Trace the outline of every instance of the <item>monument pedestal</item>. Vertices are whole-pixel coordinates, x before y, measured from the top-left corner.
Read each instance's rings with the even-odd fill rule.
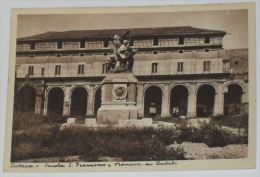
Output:
[[[104,124],[118,124],[119,120],[138,119],[138,112],[136,104],[137,78],[131,73],[127,72],[125,73],[112,73],[107,75],[102,82],[102,101],[101,106],[98,110],[97,115],[97,123]]]

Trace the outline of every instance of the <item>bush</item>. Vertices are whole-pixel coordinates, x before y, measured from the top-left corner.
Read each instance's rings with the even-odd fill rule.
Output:
[[[185,123],[179,124],[181,125],[177,127],[177,131],[181,132],[180,133],[178,137],[176,139],[177,143],[182,143],[186,141],[187,142],[195,142],[197,143],[202,142],[203,136],[201,133],[199,128],[194,127],[187,124],[187,122],[183,122]]]
[[[45,116],[33,114],[35,113],[30,111],[24,112],[14,111],[13,120],[13,130],[26,130],[29,128],[37,128],[44,125],[50,125],[63,123],[67,119],[60,117],[62,116],[54,115],[45,117]]]
[[[168,145],[172,144],[176,141],[180,139],[180,136],[184,133],[179,130],[171,129],[159,128],[161,129],[156,130],[156,134],[157,136],[160,140],[161,141],[166,145]]]
[[[121,157],[123,161],[137,161],[160,160],[165,160],[169,159],[173,160],[180,159],[184,159],[184,152],[180,150],[177,151],[173,150],[167,150],[164,142],[160,140],[156,135],[151,138],[146,138],[141,141],[137,138],[136,140],[132,139],[130,142],[128,138],[122,138],[115,136],[113,138],[105,139],[96,139],[95,146],[92,147],[87,144],[84,144],[83,158],[88,161],[95,161],[98,156],[104,156]]]
[[[47,155],[45,154],[44,153],[44,149],[39,145],[32,143],[21,143],[17,145],[12,147],[11,156],[11,161],[13,162],[25,159],[35,158]]]
[[[222,147],[227,145],[228,143],[229,145],[229,134],[225,131],[223,130],[215,124],[213,123],[202,123],[200,126],[200,134],[203,135],[202,140],[202,142],[206,144],[210,147]]]
[[[61,148],[60,148],[58,153],[70,155],[74,154],[80,154],[85,161],[95,161],[101,156],[119,157],[126,161],[147,160],[184,159],[184,154],[182,150],[178,150],[178,152],[171,150],[166,150],[166,144],[168,144],[175,139],[169,140],[165,137],[171,137],[166,133],[169,132],[170,134],[170,130],[155,130],[151,128],[138,129],[134,128],[116,129],[111,129],[107,128],[95,130],[94,129],[78,128],[67,128],[60,132],[56,140],[56,144],[62,144]]]
[[[221,147],[225,146],[229,144],[247,144],[248,137],[247,136],[243,137],[238,136],[226,130],[221,129],[221,127],[212,121],[210,123],[202,122],[198,128],[189,126],[186,125],[188,124],[184,124],[177,128],[181,131],[180,136],[177,137],[177,143],[181,143],[185,141],[199,143],[204,143],[208,145],[210,147]]]
[[[12,141],[12,160],[15,161],[30,158],[57,156],[80,155],[84,161],[97,161],[100,156],[118,157],[125,161],[152,160],[175,160],[184,159],[184,151],[181,149],[170,149],[166,147],[174,142],[181,143],[186,141],[200,143],[204,143],[211,147],[221,147],[230,144],[247,143],[247,137],[240,137],[220,128],[220,126],[213,122],[208,123],[202,122],[198,128],[189,126],[185,120],[175,129],[166,129],[162,128],[158,129],[150,128],[105,128],[93,129],[81,127],[71,127],[60,131],[59,124],[55,124],[47,122],[39,117],[30,122],[26,126],[24,121],[28,119],[28,114],[24,114],[14,125],[17,129],[13,132]]]
[[[42,125],[44,122],[44,120],[42,116],[38,115],[34,115],[34,112],[14,112],[13,119],[13,130],[24,130],[31,127],[36,127]]]
[[[218,125],[231,126],[229,127],[240,128],[245,128],[243,129],[248,130],[248,115],[249,114],[245,113],[241,115],[231,116],[232,115],[227,116],[221,115],[223,116],[217,116],[212,118],[212,121],[218,124]]]
[[[172,149],[167,149],[164,143],[161,142],[159,138],[155,137],[142,142],[137,142],[129,144],[126,143],[124,146],[119,146],[120,152],[122,153],[121,156],[124,161],[137,161],[142,160],[140,161],[157,160],[180,160],[185,159],[184,156],[184,151],[181,149],[176,149],[178,150]]]
[[[213,122],[207,123],[203,122],[205,123],[201,123],[199,130],[200,137],[203,143],[207,144],[210,147],[221,147],[225,146],[229,144],[243,144],[247,143],[247,137],[241,137],[230,132],[226,130],[221,129],[221,127]]]
[[[44,146],[48,146],[52,144],[54,142],[57,135],[59,131],[59,126],[55,124],[53,125],[45,125],[45,124],[38,127],[34,127],[26,129],[27,130],[18,131],[14,131],[12,137],[12,144],[15,145],[21,143],[27,142],[28,143],[33,143],[38,144]]]

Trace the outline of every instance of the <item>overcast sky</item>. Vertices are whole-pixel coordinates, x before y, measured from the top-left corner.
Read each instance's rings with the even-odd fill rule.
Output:
[[[222,11],[200,12],[189,12],[155,13],[118,14],[87,14],[77,15],[79,14],[71,15],[20,15],[18,18],[18,25],[17,36],[20,37],[30,36],[36,34],[43,33],[49,31],[83,30],[96,29],[138,28],[147,27],[161,27],[184,26],[189,26],[201,28],[226,31],[228,34],[223,39],[224,48],[230,49],[241,48],[248,48],[248,29],[247,10],[233,10],[231,11]]]

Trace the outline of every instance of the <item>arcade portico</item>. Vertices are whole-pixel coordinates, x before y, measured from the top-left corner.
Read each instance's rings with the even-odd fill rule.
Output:
[[[243,106],[248,100],[245,83],[238,81],[229,81],[220,80],[216,81],[209,81],[205,82],[201,81],[194,81],[164,82],[157,82],[151,83],[139,82],[137,86],[137,104],[139,117],[150,117],[149,112],[149,107],[152,102],[156,103],[157,111],[157,116],[164,117],[170,117],[171,115],[173,104],[181,99],[183,103],[180,107],[182,114],[188,117],[205,116],[210,116],[223,115],[227,105],[232,103],[232,95],[236,94],[237,99],[233,100],[233,104],[242,105],[239,108],[239,114]],[[36,86],[30,85],[22,87],[20,92],[25,92],[25,88],[30,91],[31,100],[35,95],[35,104],[31,104],[25,109],[34,110],[36,114],[42,114],[46,116],[53,112],[65,116],[82,116],[91,117],[96,116],[97,111],[101,104],[101,87],[100,83],[68,82],[61,85],[58,83],[52,83],[48,84],[44,93],[44,97],[41,96],[42,89]],[[44,108],[42,109],[41,104]]]

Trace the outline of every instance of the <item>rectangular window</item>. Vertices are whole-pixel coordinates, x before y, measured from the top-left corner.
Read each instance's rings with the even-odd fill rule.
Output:
[[[85,40],[81,40],[80,43],[80,48],[85,48]]]
[[[84,74],[84,65],[78,65],[78,74]]]
[[[204,61],[203,64],[203,71],[210,71],[210,61]]]
[[[158,46],[159,42],[158,43],[158,38],[154,38],[153,41],[153,46]]]
[[[230,68],[230,62],[226,60],[227,61],[223,61],[223,72],[229,72]]]
[[[181,45],[184,45],[184,37],[179,37],[179,43],[177,44]]]
[[[28,75],[30,76],[34,74],[34,67],[33,66],[29,66],[28,69]]]
[[[183,62],[178,62],[177,65],[177,72],[183,72]]]
[[[57,45],[57,47],[58,49],[62,49],[62,42],[58,42]]]
[[[206,44],[209,44],[210,42],[210,37],[208,36],[206,36],[204,40],[205,45]]]
[[[45,68],[41,68],[41,76],[44,76],[45,74]]]
[[[158,63],[152,63],[152,73],[157,73],[158,71]]]
[[[55,75],[60,75],[61,71],[61,66],[59,65],[55,65]]]
[[[30,48],[30,50],[35,50],[35,43],[31,43]]]
[[[103,64],[102,65],[102,73],[106,73],[107,69],[107,64],[105,63]]]
[[[109,46],[109,40],[104,40],[103,47],[106,48]]]

